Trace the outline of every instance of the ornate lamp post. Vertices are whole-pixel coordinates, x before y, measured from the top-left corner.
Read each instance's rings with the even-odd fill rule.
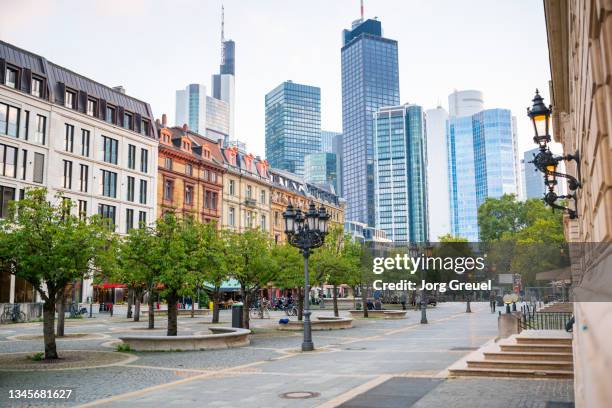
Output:
[[[304,293],[304,336],[302,346],[302,351],[312,351],[314,347],[311,334],[310,308],[309,295],[310,288],[309,281],[308,260],[312,249],[320,247],[323,245],[325,237],[328,231],[328,224],[329,216],[323,206],[317,211],[315,204],[311,202],[309,209],[304,215],[299,208],[296,211],[290,203],[283,214],[285,222],[285,231],[289,244],[299,249],[304,258],[304,272],[305,276]]]

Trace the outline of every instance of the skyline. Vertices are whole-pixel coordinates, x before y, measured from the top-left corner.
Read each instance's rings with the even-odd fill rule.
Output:
[[[18,3],[0,0],[4,13],[0,27],[0,39],[47,57],[52,61],[81,73],[101,83],[124,86],[128,94],[151,103],[156,119],[165,113],[174,124],[174,91],[192,83],[210,84],[211,75],[217,72],[221,56],[221,4],[225,5],[225,37],[236,41],[236,137],[247,143],[249,151],[262,156],[265,150],[265,93],[281,82],[287,80],[321,87],[322,129],[341,132],[340,51],[342,30],[359,17],[359,1],[339,1],[330,4],[317,0],[305,6],[273,0],[255,4],[243,3],[236,0],[208,1],[204,7],[193,1],[182,1],[179,7],[163,1],[136,1],[125,4],[115,0],[75,5],[68,1],[52,1],[33,7],[31,0]],[[532,147],[530,123],[524,113],[535,87],[539,87],[547,103],[549,72],[547,47],[542,6],[525,0],[500,4],[482,1],[467,6],[443,0],[406,4],[390,1],[365,2],[365,18],[377,16],[383,23],[384,35],[399,41],[399,58],[401,103],[417,103],[425,109],[435,108],[439,101],[446,110],[446,98],[455,89],[478,89],[483,91],[487,108],[509,108],[517,118],[520,153]],[[89,30],[94,14],[99,27],[121,26],[120,30]],[[59,26],[52,24],[61,17],[75,24]],[[454,15],[462,15],[461,31],[452,29],[457,26]],[[57,47],[57,42],[70,41],[71,47]],[[178,19],[187,31],[176,30]],[[497,36],[481,35],[490,31],[498,32]],[[129,41],[125,46],[115,47],[122,42]],[[316,19],[317,31],[311,30]],[[135,69],[125,71],[125,64]],[[88,29],[89,36],[79,34]],[[525,15],[525,8],[533,11]],[[192,63],[183,63],[187,57]]]

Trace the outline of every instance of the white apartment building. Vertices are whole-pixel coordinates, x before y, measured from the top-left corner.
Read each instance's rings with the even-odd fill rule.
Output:
[[[58,192],[73,201],[75,214],[86,216],[100,214],[112,222],[116,231],[122,234],[144,222],[149,223],[156,219],[156,205],[158,145],[152,111],[148,104],[126,95],[122,87],[110,88],[48,61],[42,57],[0,41],[0,217],[5,217],[9,201],[20,199],[28,188],[45,186],[52,201]],[[0,303],[30,303],[37,300],[30,285],[5,272],[0,272]],[[77,301],[85,302],[90,295],[95,297],[91,281],[77,283]]]

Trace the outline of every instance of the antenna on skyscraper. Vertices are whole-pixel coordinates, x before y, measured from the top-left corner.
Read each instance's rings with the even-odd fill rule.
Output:
[[[223,44],[224,40],[224,7],[222,4],[221,28],[221,41]]]
[[[360,11],[361,19],[363,22],[364,18],[364,5],[363,0],[360,0]]]

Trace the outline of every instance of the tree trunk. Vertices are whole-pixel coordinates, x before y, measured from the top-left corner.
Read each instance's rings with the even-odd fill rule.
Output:
[[[127,299],[128,297],[127,314],[127,319],[133,318],[132,317],[132,306],[134,302],[134,288],[130,287],[128,289],[128,294]]]
[[[154,329],[154,293],[151,289],[148,294],[148,307],[149,311],[148,314],[148,329]]]
[[[191,297],[191,310],[190,317],[193,318],[195,317],[195,299],[193,295]]]
[[[58,337],[64,337],[64,333],[65,311],[65,295],[63,287],[58,295],[57,304],[57,311],[58,315],[56,335]]]
[[[364,312],[363,314],[364,318],[368,318],[367,296],[367,285],[364,287],[362,287],[361,298],[362,296],[362,307]]]
[[[43,309],[43,328],[45,352],[45,359],[58,359],[56,344],[54,327],[55,321],[55,295],[49,292],[48,299],[44,302]]]
[[[337,286],[335,285],[333,285],[333,303],[334,315],[335,317],[339,317],[338,305],[337,292]]]
[[[139,291],[135,291],[134,296],[135,307],[134,308],[134,322],[139,322],[140,314],[142,293],[141,290],[137,290]]]
[[[218,288],[215,288],[215,290],[213,294],[213,310],[212,323],[219,323],[219,314],[220,296],[220,292]]]
[[[302,321],[303,319],[304,302],[306,301],[303,292],[303,288],[297,288],[298,290],[298,306],[297,304],[298,310],[298,321]]]
[[[167,297],[168,305],[168,309],[167,316],[168,314],[167,332],[167,336],[177,336],[177,304],[176,293],[170,292]]]
[[[243,299],[243,315],[242,313],[243,319],[243,326],[246,330],[250,328],[250,322],[249,307],[251,299],[251,292],[246,292],[246,290]]]

